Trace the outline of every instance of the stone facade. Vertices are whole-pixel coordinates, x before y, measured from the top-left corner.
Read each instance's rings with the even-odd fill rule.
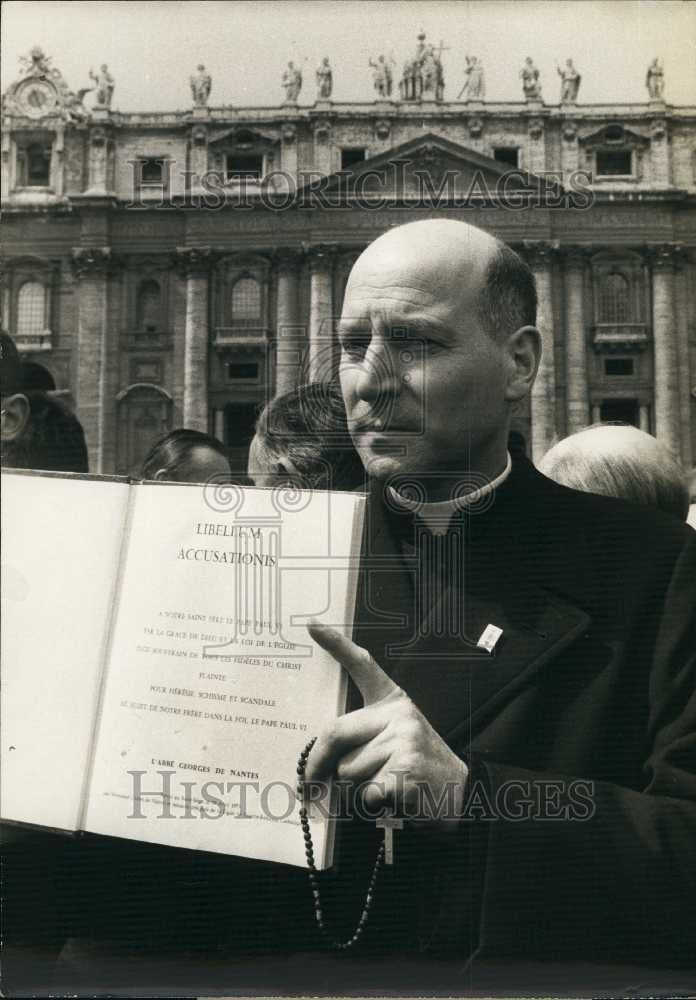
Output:
[[[696,109],[655,102],[627,105],[377,99],[366,105],[320,101],[311,107],[223,108],[200,106],[182,112],[126,114],[99,107],[88,113],[63,84],[50,95],[51,76],[41,83],[45,111],[13,97],[3,105],[2,194],[5,213],[3,252],[3,322],[24,353],[50,370],[60,388],[70,389],[87,434],[92,472],[131,473],[153,439],[174,425],[209,430],[227,442],[233,462],[242,464],[256,409],[270,395],[303,379],[329,377],[336,362],[335,325],[351,264],[364,246],[391,225],[434,215],[467,220],[501,236],[526,257],[538,280],[544,358],[532,399],[516,418],[535,458],[555,439],[596,419],[629,419],[666,441],[688,467],[696,460]]]

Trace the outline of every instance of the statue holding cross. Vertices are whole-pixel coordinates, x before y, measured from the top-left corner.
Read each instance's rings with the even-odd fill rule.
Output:
[[[418,36],[418,43],[414,57],[406,62],[400,84],[400,91],[401,99],[405,101],[433,100],[442,101],[444,94],[444,78],[441,60],[442,52],[448,49],[441,40],[437,49],[430,43],[426,43],[426,35],[422,30]]]

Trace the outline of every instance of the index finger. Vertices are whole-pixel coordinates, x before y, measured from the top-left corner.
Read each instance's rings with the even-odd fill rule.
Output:
[[[311,637],[339,663],[345,668],[362,694],[365,706],[371,705],[400,690],[368,652],[334,629],[318,623],[312,622],[307,626]]]

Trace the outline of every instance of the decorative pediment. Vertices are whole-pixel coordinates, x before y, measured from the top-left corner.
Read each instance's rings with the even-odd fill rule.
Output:
[[[52,66],[50,57],[46,56],[41,47],[34,47],[29,54],[21,59],[22,69],[22,76],[10,86],[3,97],[2,108],[3,114],[39,122],[45,119],[60,119],[68,123],[75,123],[83,121],[89,117],[89,112],[82,104],[85,94],[94,88],[89,87],[83,88],[75,93],[71,91],[59,70]]]
[[[641,149],[649,145],[649,138],[634,129],[630,129],[618,123],[610,123],[588,134],[580,135],[579,143],[589,151],[599,148],[604,150],[614,147],[624,149]]]
[[[352,198],[407,200],[421,199],[429,204],[461,199],[498,200],[501,196],[523,191],[536,194],[546,186],[545,181],[432,133],[428,133],[322,180],[321,194]],[[310,185],[303,194],[312,195]]]
[[[277,144],[280,136],[239,125],[232,128],[228,128],[210,137],[209,146],[225,146],[225,148],[233,148],[240,151],[265,149]]]

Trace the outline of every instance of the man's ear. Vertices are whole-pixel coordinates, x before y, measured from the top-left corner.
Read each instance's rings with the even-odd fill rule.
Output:
[[[15,394],[8,397],[3,401],[2,411],[1,437],[3,442],[15,441],[26,431],[30,418],[30,405],[26,396],[22,394]]]
[[[505,345],[509,361],[509,375],[506,388],[505,399],[510,402],[516,402],[529,394],[535,379],[541,358],[542,348],[541,337],[537,328],[533,326],[525,326],[520,328],[508,337]]]

